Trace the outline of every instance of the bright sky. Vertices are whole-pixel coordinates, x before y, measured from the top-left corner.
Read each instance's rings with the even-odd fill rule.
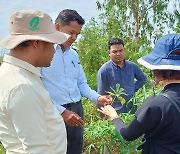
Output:
[[[12,13],[19,10],[28,9],[37,9],[42,11],[45,12],[51,16],[53,20],[54,20],[61,10],[66,9],[74,9],[86,20],[86,24],[91,17],[97,17],[99,13],[97,10],[96,2],[97,0],[0,0],[0,40],[7,36],[9,33],[9,18]],[[0,49],[0,57],[1,55],[1,47]],[[101,2],[103,2],[103,0],[99,0]]]

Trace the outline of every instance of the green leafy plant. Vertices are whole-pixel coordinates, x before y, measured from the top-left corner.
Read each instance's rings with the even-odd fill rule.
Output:
[[[115,154],[140,153],[140,152],[136,150],[139,145],[140,145],[141,141],[140,139],[130,142],[125,141],[117,131],[114,126],[111,120],[101,120],[98,114],[96,105],[95,105],[88,100],[87,99],[83,99],[83,104],[85,120],[84,133],[84,148],[83,152],[87,154]],[[134,117],[134,115],[127,113],[125,114],[120,114],[121,119],[126,123],[128,124],[131,122]]]
[[[6,154],[6,151],[1,143],[0,144],[0,154]]]
[[[116,98],[121,102],[122,106],[126,103],[126,100],[120,95],[124,94],[122,95],[127,95],[124,91],[124,89],[120,87],[120,84],[116,84],[115,89],[114,89],[111,87],[110,87],[112,91],[113,92],[106,91],[106,93],[113,97],[112,105],[113,103],[114,102]]]

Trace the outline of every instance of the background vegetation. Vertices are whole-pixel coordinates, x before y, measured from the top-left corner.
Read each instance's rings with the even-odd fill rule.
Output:
[[[126,53],[126,59],[130,60],[137,63],[137,59],[151,51],[156,40],[160,37],[173,31],[179,33],[180,31],[180,20],[179,4],[177,0],[161,0],[157,1],[147,0],[128,0],[124,1],[114,0],[105,0],[102,4],[97,0],[97,6],[101,13],[97,19],[93,19],[88,23],[87,23],[82,32],[82,36],[76,44],[80,58],[88,80],[89,85],[96,90],[97,88],[97,71],[102,65],[104,63],[109,60],[107,52],[107,43],[110,37],[118,37],[123,39],[125,43]],[[100,120],[95,105],[94,105],[84,98],[83,102],[85,115],[84,151],[87,153],[109,153],[116,154],[139,153],[136,149],[141,143],[141,138],[131,142],[124,141],[120,135],[116,131],[111,121],[104,121]],[[146,73],[148,80],[144,87],[136,93],[133,99],[134,103],[140,106],[147,97],[159,93],[163,87],[154,87],[150,71],[144,67],[140,66],[142,70]],[[121,118],[128,124],[135,116],[132,114],[129,113],[125,114],[120,114]]]
[[[97,19],[91,19],[89,23],[87,23],[82,32],[82,36],[75,45],[78,52],[90,86],[96,90],[97,86],[97,82],[96,78],[98,69],[100,68],[102,64],[109,60],[107,52],[107,43],[110,37],[118,37],[123,39],[125,43],[126,53],[126,59],[133,61],[137,64],[137,59],[151,51],[155,41],[161,36],[173,31],[179,33],[180,33],[180,23],[179,0],[160,0],[156,1],[152,0],[127,0],[123,1],[117,0],[104,0],[103,4],[97,1],[97,7],[100,12],[100,14]],[[136,149],[141,143],[141,139],[138,139],[132,142],[127,142],[118,134],[110,120],[103,121],[99,119],[99,115],[96,109],[96,106],[87,99],[83,99],[83,104],[85,116],[84,137],[84,153],[100,153],[104,154],[106,153],[117,154],[140,153]],[[140,106],[144,100],[149,96],[160,92],[161,86],[154,89],[150,72],[145,68],[140,66],[146,74],[148,78],[147,82],[144,87],[137,92],[133,98],[134,103]],[[134,117],[133,114],[128,113],[126,114],[120,114],[121,119],[128,124]],[[5,154],[5,150],[0,145],[0,153]]]
[[[178,0],[160,0],[156,1],[150,0],[128,0],[124,1],[116,0],[104,0],[103,4],[97,1],[97,7],[101,13],[97,19],[93,19],[83,28],[82,36],[76,45],[78,50],[78,52],[88,80],[92,88],[96,89],[97,85],[96,86],[97,81],[96,80],[97,72],[101,65],[106,62],[109,58],[107,52],[107,43],[110,37],[118,37],[123,39],[125,43],[126,53],[126,58],[136,63],[138,58],[148,53],[152,50],[154,43],[159,37],[175,30],[178,32],[180,31],[180,13],[178,9],[180,7]],[[146,72],[150,72],[144,68],[141,68]]]

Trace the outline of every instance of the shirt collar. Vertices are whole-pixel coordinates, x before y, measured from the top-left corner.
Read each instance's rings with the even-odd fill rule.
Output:
[[[166,91],[167,89],[174,88],[176,89],[177,87],[179,90],[180,84],[180,83],[171,83],[165,86],[163,91]]]
[[[110,60],[111,62],[114,66],[119,67],[111,58]],[[126,65],[126,60],[124,60],[124,66],[123,67],[127,66]]]
[[[61,52],[62,52],[62,50],[60,45],[58,44],[56,45],[55,46],[56,51]],[[65,52],[64,52],[62,53],[66,53],[68,50],[69,52],[70,47],[66,47]]]
[[[24,61],[9,55],[5,54],[3,60],[3,62],[9,63],[13,65],[17,66],[26,70],[32,73],[38,75],[36,76],[41,76],[39,70],[37,68],[30,64]]]

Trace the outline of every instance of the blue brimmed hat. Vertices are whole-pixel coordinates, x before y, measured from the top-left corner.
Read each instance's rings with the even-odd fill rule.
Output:
[[[169,34],[162,37],[156,41],[155,46],[153,50],[150,54],[144,56],[139,59],[138,58],[138,63],[139,63],[148,68],[152,70],[180,70],[180,54],[173,54],[174,51],[180,51],[180,34]]]

